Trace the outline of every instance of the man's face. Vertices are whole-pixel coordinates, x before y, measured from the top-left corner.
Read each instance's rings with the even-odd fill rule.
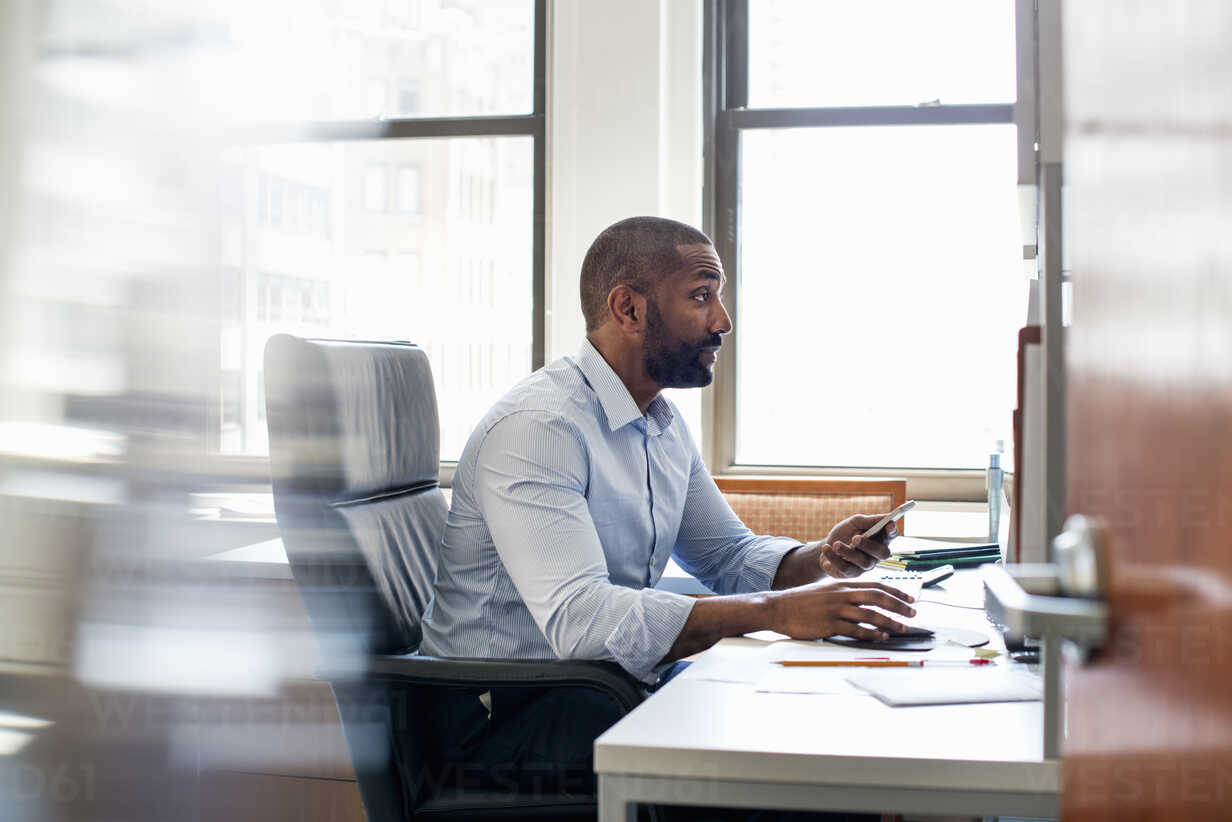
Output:
[[[713,370],[722,341],[721,335],[731,331],[730,318],[720,300],[725,278],[720,260],[712,245],[699,244],[677,246],[684,265],[681,269],[665,277],[647,300],[646,323],[643,352],[647,374],[663,388],[704,387],[713,380]]]

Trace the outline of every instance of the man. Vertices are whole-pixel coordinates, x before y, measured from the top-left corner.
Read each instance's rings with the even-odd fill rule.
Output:
[[[726,280],[721,263],[707,235],[681,223],[651,216],[621,220],[598,235],[587,254],[581,270],[581,299],[588,333],[577,356],[560,359],[517,384],[479,423],[459,460],[440,558],[435,593],[424,619],[422,652],[445,657],[608,659],[649,684],[672,662],[709,647],[722,638],[768,628],[801,640],[840,634],[871,640],[906,627],[882,611],[913,616],[902,592],[874,582],[844,582],[889,555],[885,543],[860,536],[877,518],[857,515],[837,525],[824,540],[806,545],[787,538],[753,535],[734,514],[713,483],[682,420],[661,389],[708,385],[730,319],[719,298]],[[452,759],[505,769],[517,782],[568,775],[584,783],[590,772],[591,744],[617,716],[601,697],[583,689],[557,689],[551,692],[524,692],[463,695],[439,714]],[[654,589],[670,556],[722,596],[696,599]]]

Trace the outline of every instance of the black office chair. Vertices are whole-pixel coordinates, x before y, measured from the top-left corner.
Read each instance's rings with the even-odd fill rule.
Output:
[[[627,712],[646,696],[641,686],[617,666],[607,662],[447,660],[413,655],[421,639],[420,618],[430,598],[447,506],[438,484],[439,430],[435,393],[428,360],[422,349],[408,343],[311,340],[277,334],[265,347],[265,377],[271,465],[276,514],[291,567],[321,647],[325,666],[321,676],[331,683],[368,819],[377,822],[448,816],[455,819],[594,818],[595,796],[587,794],[532,795],[437,787],[435,749],[425,718],[438,688],[471,688],[583,686],[602,690]]]

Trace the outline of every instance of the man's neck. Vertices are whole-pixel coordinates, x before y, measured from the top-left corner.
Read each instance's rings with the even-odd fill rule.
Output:
[[[601,330],[588,333],[587,338],[607,363],[621,380],[641,413],[645,414],[649,406],[661,391],[661,387],[646,374],[644,358],[640,350],[635,350],[621,341],[604,334]]]

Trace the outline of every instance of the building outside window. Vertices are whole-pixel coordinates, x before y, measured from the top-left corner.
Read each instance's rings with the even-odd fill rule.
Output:
[[[415,166],[402,165],[397,168],[396,193],[396,206],[399,214],[408,215],[420,215],[420,196],[421,178],[420,169]]]
[[[368,165],[364,170],[364,183],[363,187],[364,205],[365,210],[372,213],[379,213],[387,210],[387,195],[388,167],[378,164]]]
[[[224,334],[219,371],[243,375],[229,380],[228,427],[217,436],[221,453],[255,457],[268,453],[260,375],[264,342],[276,332],[318,337],[411,340],[428,351],[437,382],[442,428],[442,460],[456,459],[475,422],[510,385],[542,363],[544,305],[535,296],[543,277],[543,187],[544,102],[534,92],[543,87],[546,4],[543,0],[425,0],[393,15],[384,0],[340,4],[327,0],[309,0],[312,14],[254,16],[244,22],[254,36],[279,30],[276,48],[259,67],[263,82],[240,84],[251,98],[239,101],[268,136],[237,143],[223,162],[232,193],[220,198],[224,241],[220,261],[241,300],[227,298],[227,312],[242,305],[241,333]],[[456,180],[485,180],[491,203],[483,220],[458,208]],[[461,260],[493,273],[482,305],[472,305],[473,283],[457,291]],[[466,352],[493,347],[508,366],[496,370]]]

